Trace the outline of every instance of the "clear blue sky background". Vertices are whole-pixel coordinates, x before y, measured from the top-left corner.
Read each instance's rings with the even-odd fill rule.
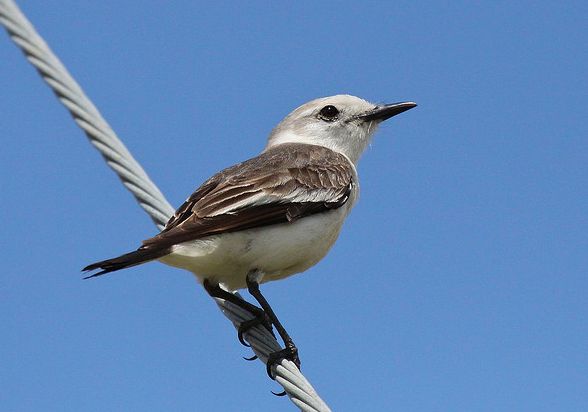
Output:
[[[379,103],[414,99],[420,106],[384,124],[359,166],[363,194],[330,255],[307,273],[263,288],[300,348],[304,372],[334,411],[588,411],[588,253],[587,2],[296,2],[210,3],[187,1],[21,1],[24,10],[175,207],[214,171],[257,154],[272,126],[297,105],[316,97],[348,92]],[[280,388],[266,377],[262,363],[242,360],[251,353],[237,342],[235,331],[189,274],[155,263],[91,281],[82,281],[79,269],[85,265],[132,249],[156,230],[6,35],[0,36],[0,154],[2,274],[0,278],[0,409],[8,411],[57,410],[94,411],[262,411],[295,410],[288,400],[269,394]]]

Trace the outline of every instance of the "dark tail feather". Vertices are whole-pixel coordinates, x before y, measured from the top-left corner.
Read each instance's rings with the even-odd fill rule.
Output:
[[[139,248],[138,250],[122,255],[118,257],[94,263],[89,265],[82,269],[83,272],[91,271],[97,269],[102,269],[102,270],[94,274],[84,277],[84,279],[87,279],[99,276],[126,268],[134,266],[153,260],[157,259],[170,253],[170,249],[159,249]]]

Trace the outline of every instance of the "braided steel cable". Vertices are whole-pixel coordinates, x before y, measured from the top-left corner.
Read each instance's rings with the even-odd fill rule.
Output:
[[[169,218],[175,211],[131,154],[67,70],[36,31],[13,0],[0,0],[0,22],[6,29],[10,37],[21,49],[29,62],[33,65],[61,102],[68,110],[79,127],[84,131],[90,142],[101,154],[110,168],[114,171],[142,208],[148,214],[159,229],[163,228]],[[330,410],[292,361],[284,359],[273,368],[274,378],[284,389],[289,398],[302,412],[322,412]],[[245,332],[245,337],[260,360],[265,364],[270,353],[280,350],[280,344],[262,325]],[[251,314],[245,310],[221,299],[215,299],[218,306],[235,327],[244,321],[252,318]]]

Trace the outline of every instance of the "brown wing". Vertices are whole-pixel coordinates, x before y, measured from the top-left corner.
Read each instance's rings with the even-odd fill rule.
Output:
[[[143,242],[143,248],[166,248],[172,245],[219,233],[242,230],[293,221],[302,217],[340,207],[348,200],[353,183],[353,167],[347,158],[329,149],[319,146],[296,144],[284,144],[268,150],[257,157],[226,169],[215,175],[198,188],[177,211],[160,234]]]

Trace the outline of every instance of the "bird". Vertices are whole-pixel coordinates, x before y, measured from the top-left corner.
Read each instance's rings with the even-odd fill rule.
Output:
[[[349,213],[359,197],[359,182],[356,165],[378,127],[383,121],[415,107],[416,103],[410,101],[388,104],[375,104],[358,97],[343,94],[315,99],[302,105],[291,112],[271,131],[264,150],[257,156],[227,168],[215,174],[198,187],[176,211],[159,234],[143,241],[138,249],[114,258],[97,262],[84,267],[83,272],[99,271],[85,277],[92,278],[130,267],[157,260],[165,264],[192,272],[211,296],[227,300],[249,311],[254,317],[239,326],[239,339],[244,345],[243,332],[260,323],[273,333],[274,326],[284,342],[285,349],[270,354],[267,364],[268,375],[273,378],[270,367],[282,358],[290,359],[300,368],[298,349],[260,290],[260,284],[285,278],[305,271],[320,261],[334,244]],[[246,288],[258,303],[259,307],[231,292]]]

